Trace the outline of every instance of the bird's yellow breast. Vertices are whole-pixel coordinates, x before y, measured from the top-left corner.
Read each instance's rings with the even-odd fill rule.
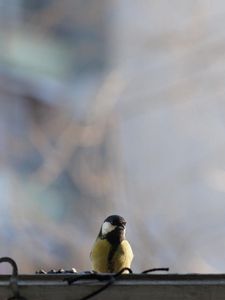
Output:
[[[133,258],[133,253],[129,243],[127,240],[123,240],[118,246],[110,262],[109,261],[109,254],[111,250],[111,245],[106,239],[102,239],[98,238],[95,242],[92,249],[90,256],[91,257],[92,267],[94,271],[99,272],[107,273],[110,272],[117,272],[121,270],[121,269],[125,267],[130,268],[131,263]]]
[[[92,264],[92,269],[97,272],[101,272],[106,273],[108,272],[108,257],[111,246],[109,242],[105,239],[100,239],[98,238],[95,242],[94,244],[90,255]]]

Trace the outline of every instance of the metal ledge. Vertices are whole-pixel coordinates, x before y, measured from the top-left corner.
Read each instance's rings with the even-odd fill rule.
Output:
[[[191,299],[198,300],[225,300],[225,274],[219,274],[162,274],[147,275],[139,274],[127,274],[121,276],[108,288],[92,298],[100,300],[103,299],[127,299],[125,300],[134,299],[143,300],[147,299],[162,300],[170,299],[171,300]],[[19,294],[27,300],[45,300],[49,299],[60,300],[79,300],[97,290],[102,286],[106,284],[107,281],[100,282],[97,280],[90,279],[86,280],[82,279],[69,286],[63,279],[79,276],[81,275],[71,275],[56,274],[52,275],[18,275]],[[0,299],[8,299],[14,295],[9,284],[10,275],[0,275]]]

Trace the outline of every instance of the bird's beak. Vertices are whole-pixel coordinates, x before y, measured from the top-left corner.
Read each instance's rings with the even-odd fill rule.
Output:
[[[118,226],[119,230],[124,230],[126,225],[127,224],[121,224]]]

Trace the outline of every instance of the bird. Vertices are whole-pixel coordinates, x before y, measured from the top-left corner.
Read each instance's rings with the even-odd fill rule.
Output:
[[[131,247],[129,243],[125,238],[126,226],[126,222],[124,218],[118,215],[111,215],[105,219],[100,229],[100,231],[95,241],[91,250],[90,257],[92,265],[92,269],[94,272],[107,273],[115,273],[119,272],[124,268],[130,268],[134,255]],[[127,274],[127,271],[122,272]]]

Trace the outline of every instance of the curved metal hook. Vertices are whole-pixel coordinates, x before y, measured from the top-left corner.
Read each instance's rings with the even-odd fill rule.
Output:
[[[18,268],[16,263],[12,258],[8,257],[3,257],[1,258],[0,259],[0,263],[5,262],[9,263],[12,267],[12,274],[10,278],[10,286],[12,290],[13,294],[14,295],[7,300],[25,300],[25,298],[21,296],[20,295],[19,290],[17,277],[18,275]]]

